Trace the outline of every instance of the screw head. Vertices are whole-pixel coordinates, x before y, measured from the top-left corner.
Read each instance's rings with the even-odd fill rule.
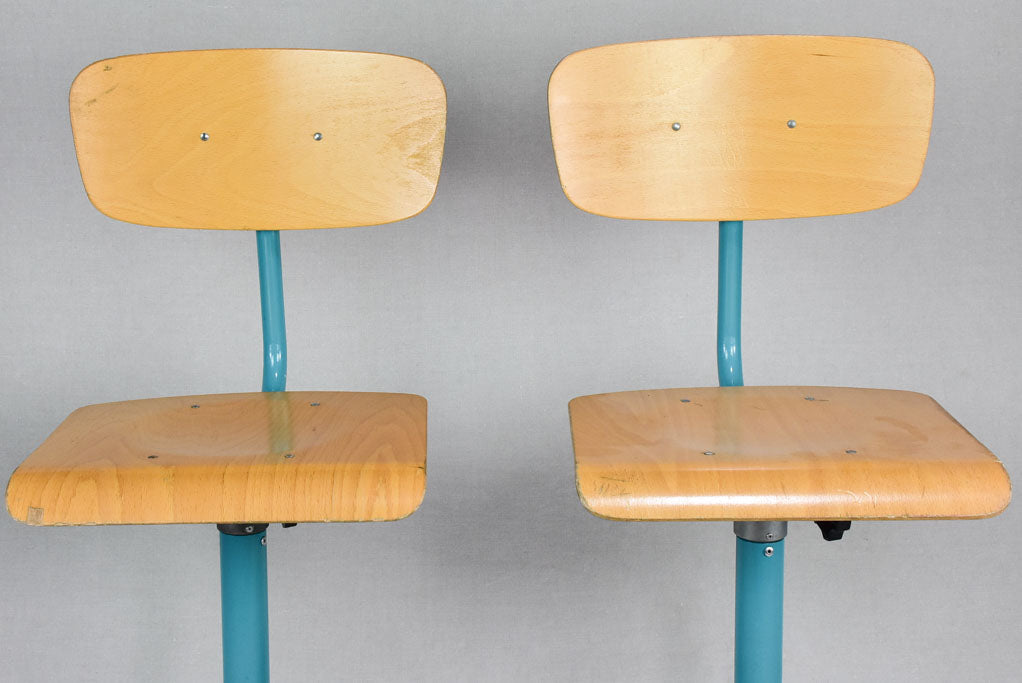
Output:
[[[312,137],[315,141],[319,141],[322,140],[323,136],[320,132],[315,132]]]
[[[254,531],[254,527],[252,526],[246,526],[244,529],[246,533],[251,533]]]
[[[690,399],[681,399],[680,402],[685,403],[689,403],[690,401]]]
[[[774,553],[774,548],[771,546],[767,546],[764,550],[764,555],[767,557],[771,557]]]
[[[673,131],[678,131],[682,128],[680,122],[674,122],[671,127]]]
[[[849,449],[844,452],[847,454],[856,454],[857,452],[857,451],[853,449]]]
[[[787,127],[791,129],[795,128],[797,126],[797,122],[793,119],[791,119],[787,121]]]
[[[807,396],[803,398],[805,399],[803,400],[810,401],[815,401],[815,398],[812,396]]]
[[[318,402],[311,402],[309,405],[312,407],[316,407],[320,406],[320,403]]]
[[[158,457],[157,455],[153,454],[147,456],[148,459],[157,459]]]
[[[770,532],[769,532],[765,534],[765,538],[768,540],[773,540],[774,538],[774,534]]]
[[[288,453],[283,456],[287,459],[291,459],[295,457],[293,453]]]
[[[200,407],[200,405],[198,404],[193,404],[190,406],[192,409],[196,409]]]
[[[704,455],[710,456],[715,455],[715,452],[711,451],[704,451],[703,454]]]
[[[210,138],[209,134],[205,132],[202,132],[199,137],[201,141],[208,141]]]
[[[261,545],[266,546],[267,544],[267,540],[265,536],[263,536],[261,540]]]

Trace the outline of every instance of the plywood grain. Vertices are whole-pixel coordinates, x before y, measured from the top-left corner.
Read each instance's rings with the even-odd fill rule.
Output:
[[[71,122],[82,176],[89,198],[100,211],[116,219],[148,225],[187,228],[280,230],[373,225],[405,219],[422,211],[432,201],[440,170],[446,122],[446,95],[439,77],[424,63],[395,55],[321,50],[249,49],[140,54],[104,60],[86,67],[73,82],[70,94]]]
[[[929,396],[905,391],[824,387],[728,387],[634,391],[579,397],[570,403],[578,492],[587,509],[600,516],[620,520],[811,520],[973,518],[995,515],[1006,507],[1011,497],[1010,482],[1002,464]]]
[[[930,133],[934,87],[931,66],[919,52],[905,44],[878,39],[817,36],[724,36],[629,43],[592,48],[569,55],[555,69],[549,83],[550,126],[561,184],[570,201],[585,211],[616,218],[668,220],[744,220],[841,214],[873,209],[900,201],[914,189],[921,175]]]
[[[7,507],[13,518],[35,525],[370,521],[397,520],[414,512],[424,496],[426,472],[426,401],[420,395],[342,392],[278,392],[192,396],[139,400],[86,406],[73,412],[13,474],[7,488]]]

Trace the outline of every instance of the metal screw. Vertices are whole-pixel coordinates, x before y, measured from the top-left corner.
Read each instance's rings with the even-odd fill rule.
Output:
[[[680,122],[674,122],[671,127],[675,131],[679,131],[681,127],[681,126]]]
[[[316,141],[320,141],[323,137],[323,135],[319,132],[317,132],[313,134],[313,139]]]
[[[157,455],[153,454],[150,455],[146,457],[149,459],[157,459],[158,457]]]
[[[209,134],[203,131],[200,135],[200,140],[204,141],[208,141],[210,138]]]
[[[774,553],[774,548],[771,546],[767,546],[764,550],[764,555],[767,557],[771,557]]]
[[[704,451],[703,454],[709,456],[715,455],[715,452],[711,451]]]
[[[795,128],[797,126],[797,122],[793,119],[791,119],[787,121],[787,127],[791,129]]]
[[[810,401],[815,401],[815,398],[811,396],[807,396],[803,398],[805,399],[803,400]]]
[[[309,404],[309,405],[313,407],[317,407],[321,405],[320,404],[319,402],[313,402]]]
[[[688,403],[691,401],[688,399],[681,399],[680,402],[684,403]]]
[[[190,406],[192,409],[196,409],[200,407],[199,404],[193,404]]]
[[[765,536],[766,540],[771,541],[769,540],[774,540],[774,535],[771,531],[765,534]]]
[[[247,533],[251,533],[254,531],[254,527],[252,526],[246,526],[243,530]]]
[[[261,545],[266,546],[267,544],[267,540],[265,536],[263,536],[261,540]]]
[[[844,452],[847,454],[855,454],[858,452],[855,450],[849,449]]]
[[[283,456],[287,459],[291,459],[295,457],[293,453],[288,453]]]

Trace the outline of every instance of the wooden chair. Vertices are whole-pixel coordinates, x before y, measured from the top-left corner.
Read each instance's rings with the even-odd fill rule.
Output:
[[[876,39],[803,36],[736,36],[655,41],[605,46],[573,53],[556,66],[548,88],[553,143],[563,191],[577,208],[625,220],[720,220],[718,283],[718,368],[721,387],[630,391],[575,398],[570,404],[578,495],[593,514],[615,520],[734,520],[737,550],[735,667],[737,681],[780,680],[784,539],[788,520],[816,520],[828,540],[839,538],[852,520],[978,518],[998,514],[1010,501],[1010,480],[999,461],[930,397],[913,392],[829,387],[743,387],[740,338],[742,221],[842,214],[879,208],[904,199],[919,181],[927,148],[932,115],[933,75],[927,60],[909,45]]]
[[[384,521],[404,518],[419,506],[425,491],[426,400],[411,394],[336,392],[284,392],[287,361],[278,230],[376,225],[405,219],[422,211],[433,199],[441,163],[446,117],[445,89],[436,74],[422,62],[391,55],[334,51],[266,49],[196,51],[125,56],[93,63],[77,75],[70,92],[71,123],[83,181],[92,204],[111,218],[153,226],[257,231],[264,349],[263,392],[159,398],[87,406],[72,413],[13,473],[6,494],[10,515],[31,525],[216,523],[220,533],[225,681],[268,680],[266,529],[269,523]]]

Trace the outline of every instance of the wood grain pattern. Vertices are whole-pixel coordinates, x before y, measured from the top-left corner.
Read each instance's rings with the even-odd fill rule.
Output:
[[[991,516],[1006,508],[1011,496],[1010,481],[1001,463],[931,398],[914,392],[830,387],[731,387],[634,391],[579,397],[570,403],[578,492],[585,506],[596,515],[621,520],[816,520],[970,518]]]
[[[550,124],[563,191],[577,208],[615,218],[670,220],[748,220],[850,213],[877,208],[900,201],[913,191],[921,174],[930,132],[934,86],[931,66],[917,50],[902,43],[866,38],[806,36],[730,36],[641,42],[597,47],[569,55],[555,69],[549,83]]]
[[[109,217],[146,225],[188,228],[277,230],[374,225],[409,218],[426,208],[434,195],[442,159],[446,114],[446,95],[440,79],[427,65],[413,59],[383,54],[318,50],[250,49],[140,54],[104,60],[86,67],[74,81],[70,94],[71,121],[83,180],[91,202]]]
[[[7,507],[13,518],[35,525],[377,521],[401,519],[419,506],[425,492],[426,400],[410,394],[334,392],[280,392],[211,395],[150,399],[87,406],[73,412],[13,474],[7,488]]]

